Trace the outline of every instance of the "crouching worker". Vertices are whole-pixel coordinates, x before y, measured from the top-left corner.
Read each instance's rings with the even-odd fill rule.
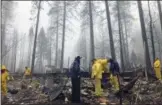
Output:
[[[111,72],[110,77],[110,83],[112,84],[114,91],[118,91],[119,89],[119,77],[120,71],[119,70],[119,66],[118,62],[112,59],[109,60],[110,64],[110,74]]]
[[[72,103],[80,103],[80,61],[81,57],[79,56],[77,56],[72,64],[70,68],[71,76],[72,90]]]
[[[5,96],[6,98],[7,92],[7,82],[9,78],[8,77],[8,73],[6,67],[3,65],[2,64],[1,71],[1,88],[2,96]]]
[[[24,76],[22,77],[27,78],[29,78],[31,76],[31,72],[30,68],[26,67],[25,68]]]
[[[102,64],[95,59],[93,59],[92,62],[92,71],[91,78],[94,79],[95,83],[95,96],[102,96],[103,93],[101,92],[103,92],[101,86],[102,72],[103,74]]]
[[[103,76],[103,73],[106,73],[108,69],[107,67],[109,60],[104,58],[100,59],[102,58],[98,59],[96,59],[97,62],[101,64],[102,69],[102,81],[105,85],[106,83],[107,77],[105,76]],[[104,90],[102,89],[101,89],[102,91]],[[101,86],[102,88],[102,85]]]

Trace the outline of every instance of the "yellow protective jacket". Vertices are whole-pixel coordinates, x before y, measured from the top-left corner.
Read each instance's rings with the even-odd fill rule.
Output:
[[[160,60],[159,59],[155,61],[154,64],[154,68],[161,68]]]
[[[8,81],[9,77],[8,73],[6,71],[2,74],[1,75],[1,83],[6,83]]]
[[[92,73],[91,78],[103,79],[102,78],[102,74],[103,72],[101,63],[100,63],[96,61],[95,61],[93,65],[92,66]]]
[[[160,80],[162,79],[161,76],[161,67],[160,60],[158,58],[154,63],[154,68],[156,77]]]
[[[98,59],[95,61],[102,64],[102,68],[103,72],[109,68],[107,68],[108,62],[108,60],[106,59]]]
[[[28,67],[25,71],[24,75],[31,75],[31,71]]]
[[[1,76],[1,89],[2,95],[6,96],[7,94],[7,73],[2,73]]]

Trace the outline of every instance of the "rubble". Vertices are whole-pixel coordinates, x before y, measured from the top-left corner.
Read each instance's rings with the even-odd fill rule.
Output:
[[[135,103],[140,104],[144,103],[148,105],[157,104],[155,105],[162,104],[162,84],[159,80],[157,81],[147,81],[143,79],[139,79],[141,80],[138,80],[133,89],[133,94],[135,98]]]
[[[47,79],[45,82],[45,79],[37,78],[33,78],[33,80],[27,79],[22,80],[21,78],[18,78],[14,80],[9,82],[8,87],[10,91],[14,91],[18,91],[17,93],[13,94],[10,92],[8,94],[8,98],[6,102],[2,105],[9,104],[36,104],[41,103],[39,104],[52,102],[53,103],[70,103],[71,97],[71,82],[69,78],[64,77],[60,79],[60,77],[55,77],[55,79]],[[125,94],[123,97],[123,105],[130,105],[133,103],[137,105],[142,104],[144,103],[148,105],[157,104],[162,104],[162,83],[159,81],[146,81],[145,78],[139,78],[134,85],[129,94]],[[109,105],[119,105],[119,98],[115,96],[115,95],[111,90],[110,88],[104,88],[103,95],[105,97],[95,97],[94,92],[94,85],[92,79],[82,78],[81,81],[81,102],[86,104],[89,105],[104,105],[105,103]],[[127,83],[128,84],[123,84],[125,85],[129,84]]]

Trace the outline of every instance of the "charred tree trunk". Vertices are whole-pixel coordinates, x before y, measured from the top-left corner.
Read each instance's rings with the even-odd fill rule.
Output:
[[[152,49],[153,61],[154,62],[156,54],[155,53],[154,39],[153,31],[152,22],[152,17],[150,8],[150,4],[148,0],[148,7],[149,11],[150,23],[150,32],[152,45]]]
[[[57,60],[57,56],[58,56],[58,34],[60,34],[58,33],[59,32],[59,14],[57,13],[57,33],[56,32],[55,67],[57,68],[57,62],[58,60]],[[58,12],[58,11],[57,11]]]
[[[128,69],[125,67],[127,58],[126,56],[126,52],[125,39],[124,27],[122,19],[120,19],[121,23],[121,39],[122,47],[123,61],[124,62],[123,65],[123,71],[124,73],[125,69]]]
[[[95,58],[94,44],[94,37],[93,26],[93,22],[92,9],[92,1],[89,1],[89,10],[90,24],[90,46],[91,44],[90,49],[91,54],[89,55],[91,55],[90,60]]]
[[[28,58],[28,62],[27,62],[29,67],[31,67],[30,63],[31,53],[31,49],[32,41],[30,42],[29,40],[29,45]]]
[[[64,50],[65,36],[65,32],[66,18],[66,1],[64,1],[64,8],[63,21],[63,31],[62,42],[62,46],[61,59],[61,63],[60,68],[63,72],[64,59]]]
[[[35,55],[37,42],[38,26],[39,24],[40,11],[41,5],[41,1],[39,1],[38,11],[37,16],[36,26],[35,33],[34,42],[33,51],[32,58],[31,71],[33,74],[35,62]]]
[[[121,27],[122,23],[121,25],[121,19],[119,5],[119,1],[117,1],[117,5],[118,17],[118,21],[119,33],[120,47],[120,54],[121,66],[121,70],[124,71],[124,61],[123,54],[123,50],[122,47],[123,49],[122,42],[122,38],[121,34],[122,30]]]
[[[142,6],[141,1],[137,1],[138,5],[139,13],[141,28],[142,36],[144,44],[145,50],[145,58],[146,68],[148,71],[151,70],[151,63],[149,54],[149,50],[147,38],[145,27],[145,24],[143,14]]]
[[[15,38],[14,42],[15,46],[14,44],[14,58],[13,63],[14,61],[13,72],[17,71],[16,70],[16,64],[17,60],[16,62],[17,54],[17,32],[15,32],[14,36],[15,34],[14,40]]]
[[[109,9],[109,5],[107,0],[105,0],[106,12],[107,18],[107,22],[109,33],[110,46],[111,50],[111,57],[116,60],[115,50],[114,45],[113,37],[112,33],[111,20]]]
[[[161,47],[160,44],[161,46],[160,42],[156,29],[154,24],[153,22],[154,35],[157,37],[154,39],[157,39],[158,43],[159,56],[159,57],[162,61],[162,55],[161,57],[162,53],[161,51]]]
[[[51,65],[52,55],[52,51],[51,53],[52,49],[52,43],[51,45],[52,40],[52,37],[50,35],[49,44],[50,44],[49,47],[50,45],[49,52],[49,57],[48,55],[49,59],[48,57],[49,61],[49,63],[48,61],[49,65]]]
[[[162,14],[161,7],[160,0],[157,0],[158,8],[159,15],[160,19],[161,27],[161,32],[162,30]]]
[[[1,35],[2,34],[1,38],[2,38],[1,42],[2,41],[1,45],[2,44],[1,48],[2,46],[2,49],[1,58],[4,63],[5,63],[5,59],[4,55],[6,50],[7,50],[5,42],[6,37],[5,36],[6,25],[6,20],[5,20],[3,25],[2,23],[2,29],[1,33],[2,31]]]
[[[128,31],[127,26],[126,17],[124,13],[124,19],[125,33],[125,41],[126,39],[125,43],[126,47],[125,45],[126,49],[126,54],[127,60],[126,58],[127,62],[126,60],[127,65],[131,66],[130,65],[129,61],[130,63],[129,55],[129,51],[128,38],[128,33],[127,29]]]

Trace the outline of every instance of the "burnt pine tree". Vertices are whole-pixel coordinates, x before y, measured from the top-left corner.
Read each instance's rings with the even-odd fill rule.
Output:
[[[107,22],[109,33],[110,46],[111,50],[111,57],[114,59],[116,59],[115,51],[113,37],[112,33],[111,20],[109,8],[109,5],[107,0],[105,0],[106,11],[107,21]]]
[[[151,69],[151,63],[149,54],[149,50],[147,38],[145,26],[144,17],[142,7],[141,1],[137,1],[138,5],[139,14],[141,27],[142,36],[145,49],[145,56],[146,70],[150,71]]]
[[[127,68],[130,66],[129,59],[130,61],[129,56],[129,47],[128,43],[129,31],[131,27],[131,21],[133,18],[131,14],[130,13],[130,5],[131,7],[130,1],[124,1],[120,3],[122,4],[121,5],[122,9],[121,7],[120,9],[122,13],[120,14],[123,16],[121,16],[123,20],[124,30],[124,34],[126,34],[122,37],[126,36],[125,37],[123,40],[124,52],[125,50],[124,54],[125,52],[124,56],[125,54],[125,65],[128,65]]]
[[[150,2],[148,0],[148,7],[149,11],[150,23],[150,32],[151,38],[152,48],[152,52],[153,62],[155,59],[155,55],[156,57],[155,52],[154,39],[153,31],[152,22],[152,17],[150,7]]]
[[[32,73],[34,71],[35,57],[36,48],[37,42],[36,43],[38,31],[39,19],[40,15],[41,1],[39,1],[38,8],[37,17],[36,24],[35,33],[34,42],[33,49],[32,58],[31,71]]]
[[[59,38],[59,28],[63,25],[59,22],[63,20],[62,19],[60,15],[62,15],[62,7],[59,5],[61,4],[60,1],[55,2],[57,1],[53,2],[53,6],[52,4],[50,11],[49,9],[48,17],[49,15],[51,20],[50,28],[52,31],[52,32],[56,33],[55,42],[56,42],[55,49],[55,66],[57,69],[58,61],[58,50],[59,40],[58,42]]]
[[[29,42],[28,47],[28,53],[27,64],[30,68],[31,66],[31,57],[32,47],[31,47],[33,43],[33,38],[34,34],[32,26],[31,28],[30,26],[28,38]]]
[[[14,32],[14,40],[13,41],[15,45],[13,49],[14,54],[13,55],[14,58],[13,59],[14,64],[13,65],[13,72],[17,71],[16,70],[16,66],[17,60],[16,61],[17,55],[17,46],[18,42],[17,44],[18,40],[17,39],[18,33],[16,29]]]
[[[63,72],[63,68],[64,58],[63,60],[64,56],[64,48],[65,36],[65,32],[66,18],[66,1],[64,1],[64,8],[63,21],[63,29],[62,42],[62,46],[61,59],[61,63],[60,68]]]
[[[91,51],[91,55],[90,59],[94,59],[95,57],[94,44],[94,36],[93,25],[93,21],[92,8],[92,1],[89,1],[89,11],[90,25],[90,42],[91,44],[90,51],[91,49],[90,53]]]
[[[59,29],[59,15],[57,11],[57,26],[56,39],[56,43],[55,56],[55,65],[57,69],[57,62],[58,50],[58,41]]]
[[[159,15],[160,19],[161,27],[161,32],[162,30],[162,14],[161,7],[160,0],[157,0],[158,8]]]
[[[48,50],[49,46],[48,47],[48,42],[47,38],[45,34],[45,33],[43,26],[40,30],[39,35],[38,33],[37,47],[38,49],[36,54],[38,55],[37,58],[37,63],[38,61],[37,65],[38,63],[39,72],[43,72],[43,65],[44,67],[43,63],[45,59],[48,54],[46,53],[50,50]]]
[[[5,53],[8,53],[8,46],[9,42],[8,41],[6,45],[6,38],[7,40],[6,33],[6,29],[7,31],[9,27],[12,27],[12,22],[8,22],[15,17],[13,16],[14,12],[15,11],[13,11],[16,5],[16,3],[12,1],[2,1],[1,6],[2,6],[1,15],[2,22],[1,24],[2,28],[1,29],[1,36],[2,40],[1,38],[2,43],[0,44],[2,44],[1,48],[2,46],[1,58],[3,63],[8,63],[6,62],[7,56],[6,58],[4,57],[8,54]]]
[[[122,27],[121,29],[122,25],[121,27],[122,23],[121,25],[121,18],[120,13],[119,2],[121,1],[117,1],[117,7],[118,21],[119,34],[120,48],[120,55],[121,65],[121,69],[123,72],[125,68],[124,65],[123,51],[123,47],[122,44],[123,46],[122,39]]]

